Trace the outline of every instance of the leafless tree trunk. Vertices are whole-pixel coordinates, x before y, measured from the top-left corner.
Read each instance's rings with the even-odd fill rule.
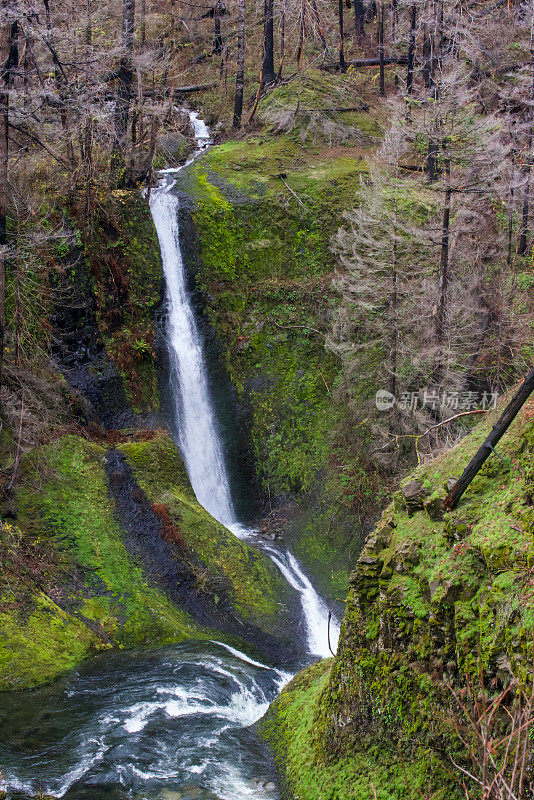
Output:
[[[415,2],[411,7],[410,33],[408,51],[407,77],[406,84],[407,93],[411,94],[413,90],[414,57],[415,53],[416,30],[417,8]]]
[[[533,136],[533,123],[532,121],[533,113],[531,108],[529,115],[531,120],[528,131],[525,159],[525,163],[522,170],[524,182],[521,226],[517,253],[522,256],[526,254],[528,246],[528,231],[530,196],[530,181],[531,159]],[[530,102],[534,103],[534,53],[531,53],[532,60],[531,73]]]
[[[339,29],[339,64],[340,67],[344,72],[346,65],[345,65],[344,48],[344,0],[338,0],[338,7]]]
[[[384,4],[383,0],[380,0],[378,11],[378,53],[380,62],[379,65],[379,91],[381,97],[386,97],[385,84],[384,57]]]
[[[118,78],[117,94],[114,121],[114,137],[110,167],[110,179],[113,186],[123,185],[125,177],[124,172],[125,162],[124,153],[131,99],[131,90],[133,79],[132,59],[133,47],[135,12],[135,0],[123,0],[122,31],[122,48]]]
[[[140,37],[139,41],[141,49],[144,49],[146,40],[146,0],[141,0],[141,8],[140,31]]]
[[[213,9],[214,29],[213,52],[219,56],[223,50],[223,41],[221,31],[221,18],[223,13],[223,9],[221,0],[216,0]]]
[[[438,294],[435,321],[434,339],[436,351],[434,374],[434,382],[439,382],[442,370],[443,350],[445,339],[445,322],[447,291],[448,287],[449,257],[450,223],[451,197],[452,193],[450,182],[450,161],[447,161],[445,167],[445,179],[446,183],[442,227],[440,255],[440,266],[438,282]]]
[[[2,73],[0,77],[0,409],[1,407],[1,391],[3,380],[3,365],[5,330],[6,263],[6,251],[8,239],[7,226],[9,194],[8,175],[9,143],[9,111],[10,91],[12,80],[12,73],[18,62],[17,38],[18,32],[17,22],[9,19],[9,0],[0,0],[0,10],[2,17],[0,21],[0,61]]]
[[[354,0],[354,30],[357,37],[363,39],[365,38],[364,19],[364,9],[363,0]]]
[[[281,79],[285,55],[285,28],[286,22],[287,0],[283,0],[281,8],[280,23],[281,23],[280,36],[280,56],[278,74],[278,78]]]
[[[60,101],[60,118],[63,130],[66,146],[67,154],[67,158],[73,168],[76,168],[76,161],[67,111],[68,103],[67,95],[68,79],[62,64],[59,58],[54,39],[49,4],[49,0],[43,0],[45,11],[47,38],[47,45],[52,57],[54,68],[54,77]]]
[[[316,0],[311,0],[311,5],[313,14],[323,49],[323,53],[329,57],[330,53],[324,32],[323,26],[321,20]]]
[[[432,62],[432,45],[431,38],[428,32],[426,24],[423,27],[423,39],[422,54],[423,60],[422,71],[425,87],[429,90],[433,87]]]
[[[398,275],[397,252],[397,230],[398,200],[395,196],[394,209],[393,250],[391,279],[390,310],[391,339],[390,346],[390,367],[389,390],[391,394],[395,396],[396,392],[398,336]]]
[[[233,128],[238,129],[241,125],[241,121],[243,105],[244,79],[245,38],[245,0],[240,0],[239,5],[237,55],[236,88],[233,123]]]
[[[265,86],[275,81],[276,77],[274,70],[274,0],[264,0],[264,32],[263,53],[262,86]]]

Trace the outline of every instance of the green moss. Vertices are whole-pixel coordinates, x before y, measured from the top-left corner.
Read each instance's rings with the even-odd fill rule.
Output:
[[[373,796],[373,786],[379,800],[404,800],[408,796],[425,796],[429,788],[441,790],[435,797],[453,800],[461,795],[454,791],[446,771],[434,754],[422,747],[407,755],[390,738],[390,743],[377,741],[367,747],[353,747],[333,759],[325,747],[325,731],[322,706],[329,684],[332,661],[324,661],[309,668],[294,679],[271,706],[267,714],[258,725],[259,731],[273,750],[286,790],[286,796],[303,800],[370,800]]]
[[[95,652],[103,646],[101,641],[76,617],[64,611],[44,594],[36,592],[33,596],[29,615],[20,614],[9,606],[7,596],[3,592],[2,603],[5,610],[0,611],[0,690],[22,689],[53,680],[60,673],[75,666],[90,652]]]
[[[171,604],[164,595],[146,582],[141,568],[135,564],[127,553],[107,490],[103,461],[105,449],[74,436],[67,436],[39,450],[37,455],[38,473],[29,460],[22,468],[22,483],[17,492],[18,523],[24,535],[20,548],[41,548],[48,559],[45,575],[35,582],[32,575],[37,557],[26,566],[13,556],[17,569],[30,576],[15,591],[9,579],[2,583],[0,662],[3,668],[0,677],[0,688],[29,686],[48,680],[74,664],[96,648],[111,646],[153,645],[207,637],[212,634],[198,627],[185,612]],[[45,596],[40,588],[43,582],[47,588]],[[68,607],[68,612],[62,611],[60,606]]]
[[[416,796],[460,797],[448,768],[451,754],[458,763],[467,757],[450,721],[452,697],[448,683],[461,693],[466,669],[474,676],[475,686],[481,667],[485,684],[497,693],[509,677],[502,664],[511,664],[514,674],[524,679],[528,676],[534,628],[534,608],[529,586],[534,547],[530,523],[534,429],[531,399],[498,445],[499,456],[491,456],[454,511],[441,515],[432,500],[443,496],[443,485],[452,475],[458,477],[482,442],[501,410],[492,413],[452,450],[413,472],[405,481],[419,480],[426,492],[408,509],[400,491],[369,537],[353,572],[337,657],[331,666],[316,666],[292,682],[273,705],[261,726],[275,753],[291,797],[313,800],[371,797],[371,781],[379,798],[406,798],[408,790]]]
[[[236,610],[244,617],[265,626],[271,631],[275,629],[281,607],[287,597],[287,585],[277,569],[267,556],[245,544],[207,513],[195,498],[178,451],[170,437],[163,433],[146,442],[130,442],[119,445],[119,449],[125,454],[139,484],[152,502],[165,504],[186,543],[200,559],[210,573],[217,578],[224,576],[230,583],[232,597]]]

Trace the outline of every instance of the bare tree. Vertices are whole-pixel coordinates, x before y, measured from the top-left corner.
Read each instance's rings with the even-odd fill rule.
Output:
[[[234,109],[233,126],[236,129],[240,127],[243,107],[244,77],[245,47],[245,0],[240,0],[239,5],[238,30],[237,59],[236,82],[236,88]]]
[[[110,167],[110,178],[112,185],[118,185],[124,182],[125,177],[124,172],[125,164],[124,151],[131,100],[133,79],[134,75],[132,61],[134,34],[135,8],[135,0],[123,0],[122,29],[122,39],[120,63],[117,78],[117,92],[114,125],[114,137]]]

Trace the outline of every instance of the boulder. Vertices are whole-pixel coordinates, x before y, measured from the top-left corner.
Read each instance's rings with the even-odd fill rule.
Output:
[[[156,153],[166,160],[171,166],[182,164],[186,159],[191,149],[190,141],[181,132],[175,132],[168,132],[158,135],[156,142]]]
[[[423,509],[424,500],[428,496],[429,492],[420,481],[414,480],[401,487],[401,490],[405,505],[410,516],[417,511]]]

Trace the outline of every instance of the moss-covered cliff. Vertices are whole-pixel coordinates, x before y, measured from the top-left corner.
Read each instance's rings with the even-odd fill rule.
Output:
[[[347,585],[347,555],[361,545],[361,522],[366,523],[380,504],[381,484],[372,466],[364,462],[366,431],[355,442],[347,407],[336,400],[339,361],[325,349],[325,340],[337,300],[331,284],[336,261],[329,245],[343,210],[354,204],[367,170],[366,159],[381,131],[375,113],[350,111],[336,115],[335,125],[328,115],[317,115],[328,128],[309,131],[310,113],[306,106],[318,107],[352,96],[351,106],[357,107],[358,81],[350,75],[332,77],[316,71],[298,87],[280,86],[263,102],[264,127],[243,139],[228,141],[213,148],[181,173],[178,183],[186,198],[197,239],[196,254],[188,237],[184,247],[211,326],[222,349],[222,359],[236,392],[250,433],[255,473],[267,505],[277,506],[289,498],[297,499],[301,511],[293,528],[292,544],[315,577],[322,591],[332,597],[344,596]],[[280,110],[293,120],[282,129],[273,121]],[[293,111],[301,103],[303,114]]]
[[[317,800],[372,797],[371,782],[382,800],[406,797],[407,786],[423,795],[440,789],[442,797],[455,797],[458,791],[451,782],[449,754],[462,750],[447,716],[452,696],[446,685],[462,687],[466,670],[475,675],[482,669],[486,685],[498,694],[514,675],[524,678],[531,660],[534,614],[530,585],[534,552],[533,475],[534,453],[534,402],[531,398],[470,487],[456,511],[443,514],[446,481],[459,474],[485,438],[497,412],[492,414],[451,451],[409,475],[367,540],[350,579],[351,587],[336,660],[312,668],[293,681],[270,710],[262,728],[271,742],[287,784],[289,797]]]

